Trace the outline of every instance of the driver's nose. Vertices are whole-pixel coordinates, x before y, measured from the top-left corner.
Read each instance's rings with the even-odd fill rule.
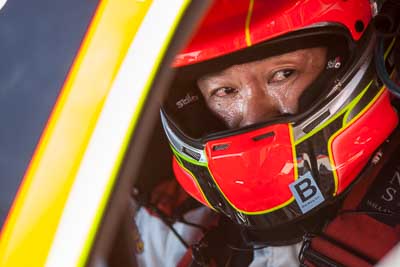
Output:
[[[242,109],[242,118],[240,122],[239,126],[245,126],[261,122],[284,113],[292,113],[297,105],[297,99],[293,100],[278,92],[271,92],[267,85],[266,85],[261,82],[256,82],[247,83],[246,88],[242,91],[243,93],[242,100],[243,98]]]

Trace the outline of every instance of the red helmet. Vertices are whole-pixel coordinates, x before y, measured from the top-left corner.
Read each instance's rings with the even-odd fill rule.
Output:
[[[174,61],[177,73],[161,112],[162,122],[174,154],[173,167],[177,179],[185,190],[200,202],[225,215],[238,224],[254,232],[269,232],[269,242],[283,243],[279,237],[275,241],[272,234],[283,227],[290,229],[284,239],[293,241],[293,227],[318,216],[319,212],[341,198],[357,180],[373,154],[395,128],[399,119],[391,103],[390,94],[377,78],[372,57],[374,45],[373,29],[369,26],[375,6],[368,0],[328,0],[234,1],[216,1],[203,20],[191,41]],[[222,70],[234,64],[242,64],[301,49],[315,47],[327,47],[326,66],[299,99],[299,111],[295,114],[283,114],[245,127],[227,128],[215,114],[209,110],[197,86],[197,79],[206,74]],[[257,240],[257,234],[250,238]]]

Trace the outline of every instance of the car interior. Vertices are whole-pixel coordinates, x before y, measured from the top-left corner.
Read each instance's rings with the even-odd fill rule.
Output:
[[[136,241],[138,237],[135,224],[133,218],[139,206],[137,199],[146,199],[157,184],[164,180],[174,179],[172,168],[172,153],[162,127],[160,117],[160,104],[174,75],[170,65],[175,55],[189,38],[192,31],[209,5],[211,1],[194,1],[189,4],[173,37],[153,83],[145,104],[137,126],[132,137],[109,202],[88,259],[87,266],[103,266],[116,267],[121,266],[132,267],[137,266],[135,259],[135,248],[138,244]]]

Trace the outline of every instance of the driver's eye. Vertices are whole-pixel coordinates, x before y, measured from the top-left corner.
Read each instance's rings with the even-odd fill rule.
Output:
[[[277,71],[276,71],[268,81],[268,83],[278,83],[283,81],[287,79],[295,73],[295,70],[293,69],[285,69]]]
[[[230,87],[223,87],[213,90],[211,94],[212,96],[223,97],[228,95],[233,94],[237,92],[237,89]]]

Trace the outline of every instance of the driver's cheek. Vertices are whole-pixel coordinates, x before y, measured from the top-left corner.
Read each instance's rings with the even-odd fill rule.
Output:
[[[271,98],[275,106],[279,113],[280,114],[293,114],[297,113],[298,109],[299,99],[302,92],[302,90],[297,90],[291,86],[286,86],[288,87],[272,88],[272,89],[268,91]]]
[[[242,119],[243,104],[243,100],[239,98],[237,99],[233,99],[218,101],[215,102],[210,105],[211,110],[224,122],[226,126],[230,129],[238,127],[240,122]]]
[[[209,106],[214,113],[221,119],[222,119],[226,126],[231,129],[239,127],[242,127],[265,121],[271,118],[284,114],[295,114],[297,111],[299,97],[300,93],[295,90],[291,90],[290,86],[272,87],[267,88],[265,86],[249,86],[243,89],[234,97],[221,98],[210,103]]]
[[[279,88],[282,90],[275,90],[275,87],[273,91],[263,90],[263,92],[254,93],[254,91],[250,94],[244,94],[239,97],[232,98],[214,102],[210,104],[210,107],[213,111],[226,125],[229,129],[240,127],[242,127],[258,123],[279,115],[288,113],[293,114],[297,111],[298,102],[298,97],[294,94],[288,94],[284,88]]]

